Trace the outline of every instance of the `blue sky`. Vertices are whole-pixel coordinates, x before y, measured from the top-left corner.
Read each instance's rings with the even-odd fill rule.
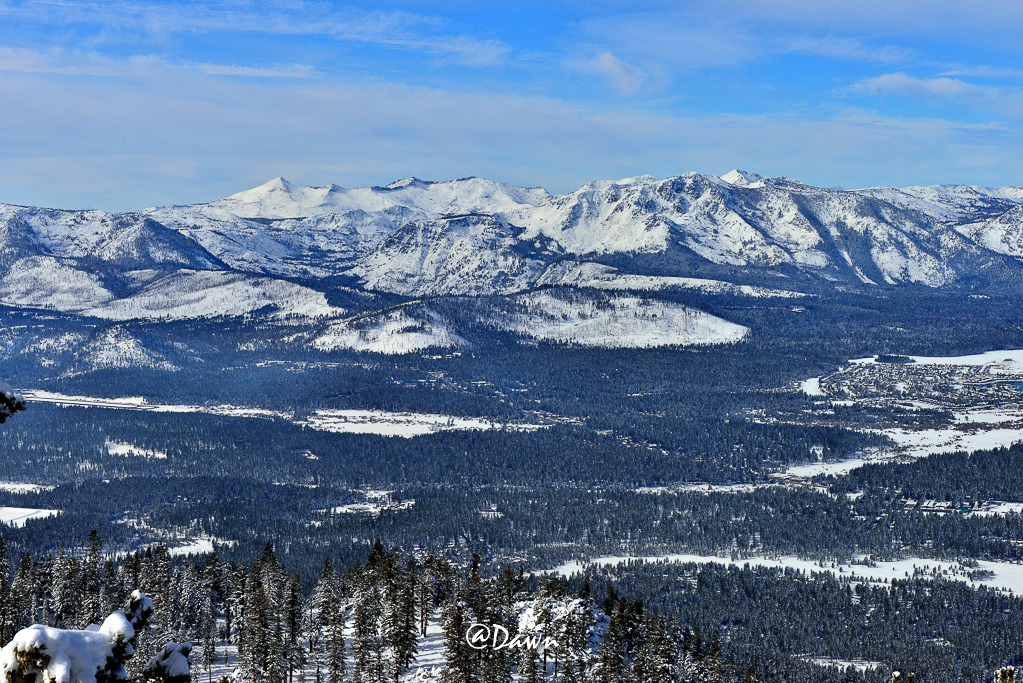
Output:
[[[411,175],[432,180],[477,175],[565,193],[594,178],[615,178],[646,173],[666,177],[689,171],[722,173],[736,167],[769,175],[785,175],[818,185],[851,187],[940,183],[1023,184],[1023,3],[871,0],[845,4],[798,0],[686,2],[394,2],[354,3],[223,0],[184,2],[0,0],[0,202],[120,210],[215,199],[281,175],[299,184],[372,185]]]

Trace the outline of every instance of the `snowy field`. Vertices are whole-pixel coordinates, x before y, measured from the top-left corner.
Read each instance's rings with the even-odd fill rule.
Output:
[[[808,478],[819,475],[840,476],[867,464],[890,461],[902,457],[921,458],[940,453],[971,452],[1010,446],[1023,440],[1023,410],[1001,409],[981,409],[955,412],[956,425],[934,429],[909,430],[902,428],[874,430],[889,437],[898,445],[894,448],[869,451],[849,459],[830,462],[816,462],[790,467],[785,470],[785,474]]]
[[[193,539],[183,544],[168,547],[168,555],[173,556],[206,555],[211,554],[214,550],[214,543],[218,546],[231,546],[236,544],[236,541],[226,540],[206,536]]]
[[[911,429],[896,427],[871,430],[875,433],[886,435],[897,445],[893,448],[868,451],[847,460],[831,462],[814,462],[788,468],[784,474],[807,478],[819,475],[841,476],[868,463],[889,461],[901,457],[921,458],[940,453],[971,452],[1010,446],[1023,440],[1023,406],[1017,405],[954,410],[954,424],[939,428]],[[972,367],[982,367],[986,373],[994,375],[1019,375],[1023,381],[1023,350],[999,350],[972,355],[948,357],[910,357],[915,364]],[[820,377],[803,380],[798,389],[810,397],[822,397],[827,395],[821,386]],[[941,406],[916,400],[913,405],[920,409],[947,409]],[[875,357],[849,360],[852,365],[875,364]],[[833,400],[831,405],[852,405],[856,400]]]
[[[850,578],[872,583],[884,584],[896,579],[904,579],[918,573],[931,576],[935,571],[940,578],[962,582],[975,587],[985,586],[1006,593],[1023,594],[1023,565],[1009,562],[977,561],[977,568],[966,568],[956,562],[927,559],[911,558],[889,562],[875,562],[875,566],[854,564],[820,563],[791,556],[782,556],[777,558],[753,557],[734,560],[724,557],[690,554],[670,554],[661,556],[611,556],[594,558],[588,562],[570,561],[548,572],[567,577],[595,566],[616,566],[632,562],[654,562],[716,564],[741,567],[748,565],[780,569],[790,568],[811,575],[815,573],[828,573],[839,577]],[[992,573],[990,578],[975,579],[968,576],[968,572],[977,570]]]
[[[167,459],[166,452],[142,448],[129,443],[110,441],[108,440],[105,444],[107,454],[113,456],[142,457],[152,459]]]
[[[692,289],[715,294],[728,294],[759,298],[801,298],[808,295],[800,292],[746,285],[740,285],[720,280],[687,277],[640,275],[619,272],[616,268],[602,264],[587,262],[585,263],[560,263],[554,265],[538,279],[537,285],[551,284],[595,288],[609,290],[653,291],[667,289]]]
[[[365,433],[408,438],[444,431],[470,431],[506,429],[512,431],[532,431],[546,427],[547,425],[504,423],[478,418],[465,418],[431,414],[409,413],[396,413],[368,410],[317,410],[306,420],[298,422],[321,431],[344,433]]]
[[[539,340],[567,343],[580,346],[608,348],[651,348],[667,346],[706,345],[733,343],[743,340],[750,330],[746,327],[688,306],[623,295],[614,295],[602,300],[580,299],[558,296],[546,291],[538,291],[515,296],[516,311],[502,313],[493,321],[497,327]]]
[[[43,491],[53,490],[53,486],[42,485],[38,484],[14,482],[0,482],[0,491],[15,493],[37,493]]]
[[[57,510],[24,508],[18,507],[0,507],[0,524],[4,524],[15,527],[24,527],[29,520],[34,519],[41,519],[56,516],[61,511]]]
[[[223,405],[211,406],[160,404],[149,403],[144,397],[102,398],[72,396],[42,391],[23,391],[26,400],[66,406],[103,408],[164,413],[205,413],[230,417],[269,418],[285,419],[316,430],[337,433],[371,434],[409,438],[444,431],[498,430],[531,431],[548,427],[544,425],[498,422],[483,418],[469,418],[407,412],[402,413],[373,410],[316,410],[309,417],[295,420],[294,413],[257,408]],[[113,455],[136,455],[155,458],[166,457],[165,453],[137,448],[129,444],[108,442],[107,451]]]
[[[805,656],[800,656],[799,659],[816,665],[837,668],[844,671],[850,667],[861,673],[880,668],[885,665],[881,662],[872,661],[859,659],[847,660],[823,657]]]
[[[996,350],[977,354],[961,356],[939,357],[909,356],[916,364],[925,365],[982,366],[989,366],[989,371],[1023,375],[1023,350]],[[851,364],[872,364],[876,362],[875,357],[852,359]]]

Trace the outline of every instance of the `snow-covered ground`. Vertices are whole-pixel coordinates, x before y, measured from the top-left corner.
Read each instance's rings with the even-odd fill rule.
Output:
[[[0,524],[4,524],[15,527],[24,527],[29,520],[34,519],[41,519],[56,516],[60,512],[59,510],[41,509],[14,507],[0,507]]]
[[[178,545],[168,546],[168,554],[172,556],[205,555],[211,554],[214,549],[214,544],[221,547],[235,545],[237,541],[201,536]]]
[[[392,502],[388,499],[383,499],[373,500],[371,499],[366,502],[358,503],[352,503],[334,507],[328,511],[332,514],[360,514],[372,516],[379,516],[384,510],[401,510],[408,509],[414,506],[416,500],[408,500],[397,502]],[[370,498],[368,494],[366,498]]]
[[[308,419],[298,422],[317,430],[340,433],[366,433],[409,438],[444,431],[496,430],[501,429],[513,431],[531,431],[544,428],[549,425],[509,423],[496,422],[489,419],[456,417],[432,414],[410,413],[399,413],[371,410],[317,410]]]
[[[799,659],[821,666],[833,667],[844,671],[851,667],[857,671],[863,673],[869,670],[880,668],[885,665],[881,662],[858,659],[846,660],[833,658],[812,656],[800,656]]]
[[[45,485],[28,483],[12,482],[0,482],[0,491],[4,491],[14,493],[36,493],[42,491],[51,490],[55,487]]]
[[[641,275],[621,273],[615,268],[601,264],[588,262],[580,263],[571,263],[563,262],[550,267],[537,281],[538,285],[552,284],[612,290],[636,290],[693,289],[708,293],[737,295],[758,298],[800,298],[808,295],[803,293],[764,287],[736,284],[719,280],[686,277]]]
[[[971,511],[969,514],[973,516],[991,516],[996,515],[1019,514],[1023,513],[1023,503],[999,502],[986,509]]]
[[[725,557],[681,553],[658,556],[610,556],[594,558],[588,562],[571,561],[549,571],[567,577],[593,566],[616,566],[632,562],[655,562],[713,564],[742,567],[746,565],[780,569],[791,568],[808,574],[823,573],[875,583],[889,583],[893,580],[907,578],[917,572],[929,575],[936,571],[940,577],[965,583],[975,587],[984,586],[1004,592],[1016,594],[1023,594],[1023,565],[1009,562],[978,561],[976,568],[965,568],[956,562],[916,558],[909,558],[888,562],[875,562],[875,566],[855,564],[820,563],[791,556],[732,559]],[[992,572],[990,578],[972,578],[966,573],[975,571]]]
[[[359,317],[332,324],[310,343],[314,348],[325,351],[347,349],[387,354],[403,354],[416,352],[431,348],[460,348],[469,345],[447,323],[440,315],[430,311],[417,315],[412,315],[402,307],[382,313]]]
[[[493,421],[485,418],[471,418],[407,412],[391,412],[375,410],[317,410],[306,418],[294,419],[294,413],[258,408],[224,405],[206,406],[150,403],[143,397],[104,398],[67,395],[43,391],[23,391],[26,400],[68,406],[89,407],[165,413],[206,413],[231,417],[268,418],[285,419],[316,430],[338,433],[358,433],[409,438],[442,431],[496,430],[531,431],[548,427],[544,425]],[[115,444],[115,454],[122,455],[128,454],[124,444]],[[136,450],[136,454],[147,455]]]
[[[142,291],[125,298],[115,300],[85,311],[86,315],[114,320],[153,319],[173,320],[221,316],[239,316],[266,308],[274,310],[279,316],[296,315],[311,317],[343,314],[344,310],[331,307],[322,293],[287,281],[222,271],[195,271],[181,270],[147,285]]]
[[[112,441],[108,440],[105,445],[108,455],[115,456],[128,456],[141,457],[155,459],[166,459],[168,455],[164,452],[151,449],[146,449],[127,443]]]
[[[915,363],[927,365],[989,366],[989,371],[996,372],[1000,371],[1015,374],[1023,374],[1023,350],[997,350],[978,354],[950,357],[933,357],[911,356]]]
[[[514,296],[514,312],[499,314],[494,321],[495,326],[537,339],[583,346],[613,348],[650,348],[663,346],[737,343],[748,334],[748,328],[688,306],[624,295],[610,295],[602,299],[592,299],[567,295],[559,296],[549,291],[538,291]]]
[[[814,462],[790,467],[785,470],[786,474],[802,477],[825,475],[841,476],[867,464],[890,461],[902,457],[921,458],[940,453],[971,452],[1009,446],[1023,440],[1023,410],[1001,409],[979,409],[955,412],[956,424],[948,427],[911,430],[895,427],[871,431],[888,436],[897,444],[895,448],[868,451],[846,460],[827,462]]]
[[[800,477],[811,477],[819,475],[842,475],[869,463],[887,461],[902,457],[920,458],[939,453],[960,452],[972,452],[1008,446],[1023,441],[1023,405],[1006,404],[995,407],[982,407],[953,410],[954,423],[938,428],[909,429],[902,427],[891,427],[869,430],[888,437],[897,445],[893,448],[871,450],[845,460],[830,462],[813,462],[788,468],[784,473]],[[997,350],[979,354],[947,357],[912,356],[913,364],[970,367],[981,367],[986,374],[1012,377],[1017,374],[1023,383],[1023,350]],[[822,389],[820,376],[799,382],[799,390],[810,397],[826,397],[828,393]],[[850,365],[864,365],[877,364],[874,356],[849,360]],[[912,405],[920,409],[947,409],[947,407],[915,400]],[[831,405],[854,405],[860,398],[832,400]]]

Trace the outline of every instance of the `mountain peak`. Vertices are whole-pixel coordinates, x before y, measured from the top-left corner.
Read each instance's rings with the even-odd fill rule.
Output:
[[[422,186],[428,184],[427,182],[412,176],[402,179],[396,180],[386,185],[386,189],[399,189],[412,186]]]
[[[735,169],[725,174],[720,176],[721,180],[727,183],[738,186],[747,186],[758,181],[763,180],[763,176],[758,174],[737,169]]]
[[[279,191],[290,192],[294,190],[296,186],[291,183],[281,176],[278,176],[268,181],[262,185],[253,189],[268,192]]]

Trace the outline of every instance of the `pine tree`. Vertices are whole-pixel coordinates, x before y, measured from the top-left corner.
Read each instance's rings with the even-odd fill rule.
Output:
[[[242,630],[239,634],[239,654],[242,678],[249,683],[269,683],[269,657],[271,648],[269,622],[269,607],[263,589],[260,560],[253,564],[245,586],[246,599]]]
[[[102,616],[101,591],[102,576],[101,575],[102,545],[97,530],[92,530],[88,537],[89,547],[81,568],[82,595],[81,616],[79,623],[83,626],[91,624],[99,624]]]
[[[301,587],[298,576],[293,574],[289,578],[285,587],[284,595],[283,614],[285,657],[288,664],[288,683],[294,683],[294,674],[297,668],[300,675],[305,661],[305,651],[301,641],[302,631],[302,618],[304,611],[302,602]]]
[[[403,671],[410,666],[416,654],[417,648],[416,589],[416,580],[419,569],[413,558],[396,577],[397,584],[392,594],[386,637],[391,646],[393,654],[392,671],[392,679],[397,683]]]
[[[69,557],[62,547],[54,563],[52,573],[52,588],[53,622],[57,628],[83,628],[86,624],[79,623],[80,615],[78,609],[82,602],[78,562],[75,557]]]
[[[208,674],[209,683],[212,683],[212,667],[217,661],[216,645],[217,635],[216,616],[214,610],[214,603],[212,591],[209,591],[203,601],[200,632],[202,649],[201,663]]]
[[[376,653],[378,649],[380,605],[380,598],[376,586],[373,585],[370,570],[366,569],[355,574],[353,578],[353,641],[352,645],[354,657],[353,683],[380,683],[375,679]],[[374,552],[369,557],[374,567],[379,563],[382,552],[376,553],[378,547],[374,547]]]
[[[443,616],[443,629],[445,665],[443,683],[473,683],[474,677],[472,650],[465,639],[467,625],[463,612],[460,597],[456,592],[449,600],[445,608]]]

